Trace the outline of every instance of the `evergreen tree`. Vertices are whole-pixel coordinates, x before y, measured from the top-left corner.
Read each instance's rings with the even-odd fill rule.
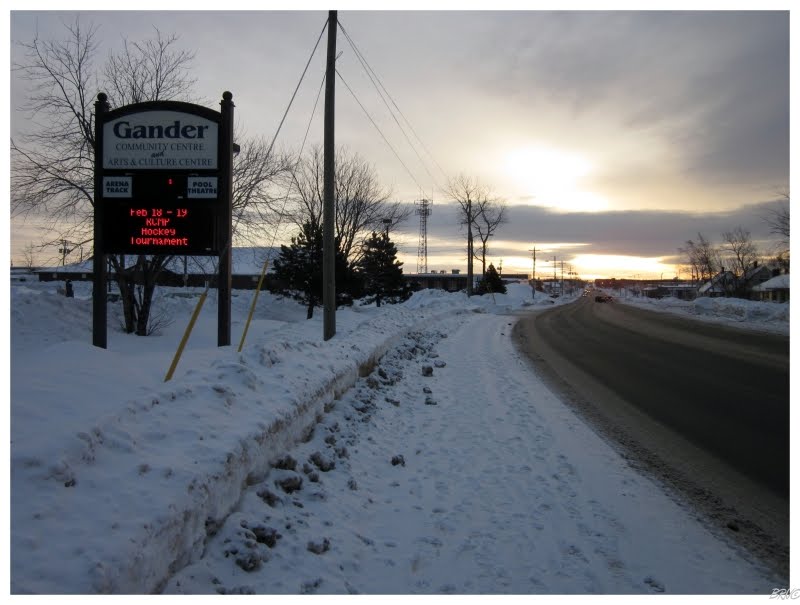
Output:
[[[405,300],[410,293],[404,285],[402,267],[403,263],[397,260],[397,249],[386,233],[377,234],[373,232],[362,248],[362,256],[358,263],[357,269],[363,280],[364,294],[374,300],[379,308],[383,300],[391,303]]]
[[[478,286],[478,293],[482,294],[487,293],[498,293],[505,294],[507,291],[506,287],[493,264],[490,264],[487,269],[485,277],[481,281]]]
[[[305,223],[297,237],[293,237],[290,246],[281,245],[281,252],[274,264],[275,287],[278,292],[288,294],[297,300],[307,305],[307,318],[312,319],[314,309],[322,299],[322,258],[323,240],[322,231],[313,227],[311,223]]]
[[[312,223],[308,222],[303,225],[301,233],[294,237],[290,246],[281,245],[281,252],[274,262],[274,284],[273,291],[290,295],[307,306],[307,319],[311,319],[315,308],[321,304],[323,299],[323,237],[321,228],[316,228]],[[336,280],[336,300],[337,306],[352,304],[353,299],[361,296],[361,281],[350,264],[341,253],[337,251],[335,264]]]

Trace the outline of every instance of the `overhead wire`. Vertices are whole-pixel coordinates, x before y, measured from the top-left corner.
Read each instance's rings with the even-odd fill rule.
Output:
[[[374,127],[378,132],[395,156],[417,186],[418,188],[423,189],[408,167],[388,140],[375,121],[358,98],[355,93],[337,69],[336,73],[363,111]]]
[[[329,20],[326,20],[314,47],[292,96],[280,122],[276,132],[268,149],[267,156],[271,151],[290,109],[305,76],[309,66],[318,47],[324,33],[328,26]]]
[[[382,84],[378,85],[380,81],[377,75],[368,63],[363,55],[342,25],[342,31],[373,85],[384,104],[387,108],[392,118],[395,122],[428,175],[437,187],[441,188],[435,178],[428,169],[426,163],[421,156],[406,132],[406,129],[401,125],[394,112],[387,101],[384,92],[386,96],[390,96]],[[383,93],[380,89],[383,88]]]
[[[268,159],[287,116],[291,108],[306,74],[324,33],[328,26],[329,20],[327,18],[323,27],[296,86],[289,102],[275,133],[266,153]],[[237,215],[235,228],[242,217]],[[315,102],[314,110],[316,110],[317,103]],[[273,243],[275,238],[275,234],[273,234]],[[319,95],[316,99],[318,103]],[[285,198],[284,205],[285,207]]]
[[[307,126],[299,151],[297,155],[299,161],[302,156],[313,121],[319,102],[322,91],[325,83],[326,76],[323,72],[323,75]],[[284,218],[285,207],[294,182],[293,180],[287,187],[286,192],[283,197],[281,209],[278,215],[280,219]],[[270,242],[267,260],[271,260],[272,249],[277,235],[277,227],[273,232],[272,240]]]
[[[239,344],[238,351],[242,351],[247,335],[250,323],[255,310],[260,290],[270,262],[271,263],[274,243],[277,236],[278,226],[276,225],[273,231],[272,238],[267,249],[267,253],[258,283]],[[316,111],[325,81],[325,74],[323,76],[308,123],[305,134],[298,153],[298,162],[300,161]],[[283,219],[286,204],[294,182],[292,180],[287,187],[286,192],[283,198],[281,209],[278,215],[279,221]],[[301,82],[308,67],[308,63],[302,77]],[[319,45],[319,38],[316,44]]]
[[[357,48],[355,44],[339,20],[339,26],[356,54],[361,60],[363,57],[363,63],[366,64],[366,69],[374,75],[378,83],[385,93],[416,139],[444,177],[448,180],[448,176],[438,163],[433,155],[416,132],[410,122],[403,113],[376,73],[372,69],[366,61],[362,54]]]
[[[324,74],[323,76],[307,127],[305,134],[298,153],[298,160],[301,158],[316,111],[326,78]],[[282,219],[284,216],[285,206],[294,183],[293,180],[288,186],[282,202],[282,206],[278,216]],[[270,259],[272,248],[277,235],[277,228],[276,228],[269,246],[268,259]]]

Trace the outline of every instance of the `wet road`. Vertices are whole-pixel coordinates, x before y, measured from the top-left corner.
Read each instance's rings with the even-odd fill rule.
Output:
[[[719,520],[741,532],[741,525],[753,525],[753,532],[766,532],[774,555],[788,549],[789,446],[789,336],[746,331],[662,313],[656,313],[614,302],[598,303],[591,295],[576,302],[522,318],[515,328],[516,339],[538,369],[549,375],[553,386],[608,437],[631,450],[633,458],[693,498],[711,501]]]

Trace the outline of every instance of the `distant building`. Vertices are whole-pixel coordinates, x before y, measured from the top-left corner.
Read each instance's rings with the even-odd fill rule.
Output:
[[[599,289],[614,289],[629,288],[635,285],[639,285],[641,282],[637,280],[631,279],[604,278],[602,279],[595,279],[595,287]]]
[[[433,289],[438,289],[450,292],[454,292],[466,290],[468,282],[468,275],[460,273],[460,269],[452,269],[450,273],[433,271],[429,273],[417,274],[403,274],[404,282],[410,286],[412,290]]]
[[[218,257],[196,256],[174,256],[168,266],[159,276],[157,281],[158,285],[176,287],[204,287],[208,281],[212,287],[216,287]],[[268,258],[275,259],[279,253],[279,248],[257,247],[245,247],[232,249],[232,289],[256,289],[261,274],[264,262]],[[90,259],[83,262],[63,266],[39,269],[34,272],[40,281],[93,281],[93,261]],[[125,255],[126,268],[133,267],[137,260],[137,255]],[[113,270],[109,266],[108,281],[116,279]],[[268,271],[261,289],[265,289],[271,275]]]
[[[743,275],[737,276],[734,272],[723,269],[709,281],[701,285],[698,289],[698,296],[716,297],[731,296],[758,298],[755,293],[760,285],[779,275],[781,270],[777,267],[754,262],[752,266],[747,268]]]

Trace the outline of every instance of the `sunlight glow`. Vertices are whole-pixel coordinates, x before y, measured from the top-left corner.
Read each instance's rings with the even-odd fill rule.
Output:
[[[662,257],[646,257],[615,255],[589,254],[581,254],[573,257],[570,261],[578,270],[581,275],[589,276],[646,279],[656,279],[660,278],[669,279],[675,277],[677,269],[675,265],[662,263]]]
[[[523,193],[523,197],[530,197],[532,204],[566,212],[598,212],[609,208],[608,202],[604,197],[580,188],[580,181],[592,172],[593,166],[589,160],[577,154],[547,147],[526,147],[515,150],[507,156],[505,165],[506,171]]]

